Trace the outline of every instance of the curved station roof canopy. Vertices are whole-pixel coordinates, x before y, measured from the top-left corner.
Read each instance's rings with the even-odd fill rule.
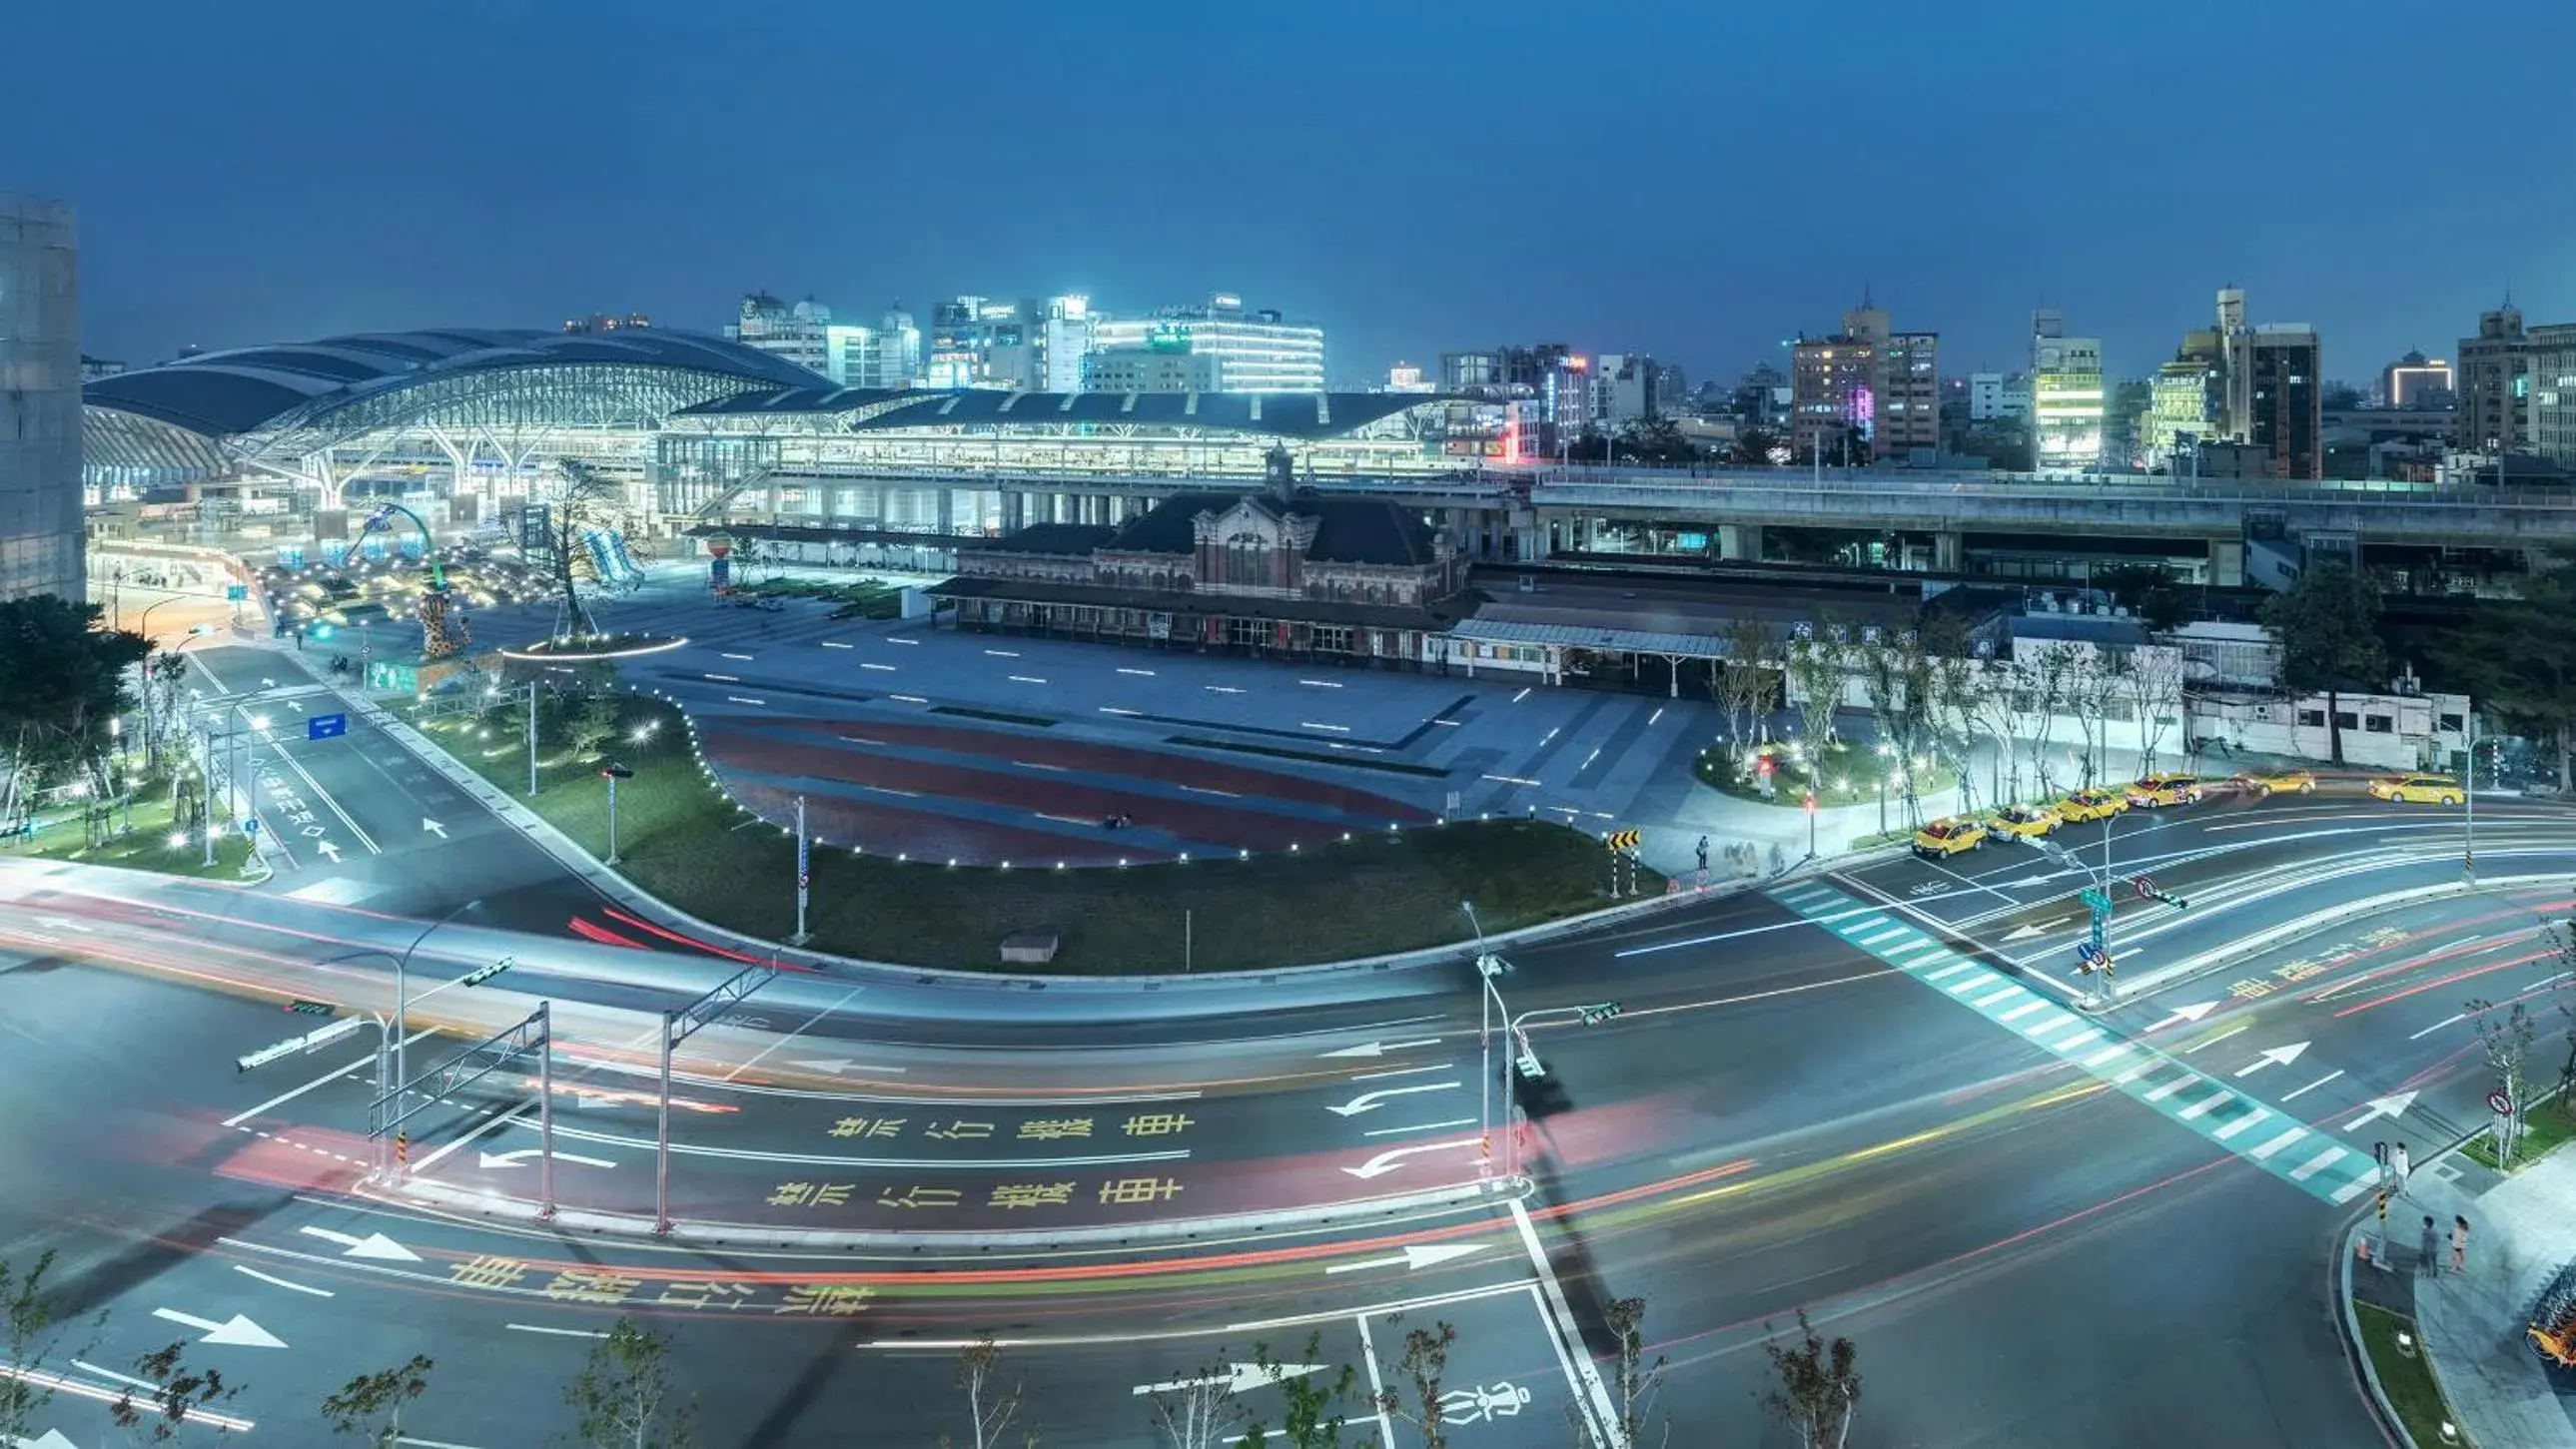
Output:
[[[1084,393],[902,390],[808,386],[716,398],[678,411],[674,418],[780,418],[840,415],[847,431],[858,432],[1076,424],[1201,429],[1315,441],[1340,437],[1406,410],[1442,399],[1422,394],[1344,393]]]
[[[206,354],[88,382],[83,391],[86,406],[133,414],[208,437],[232,437],[318,421],[326,414],[384,394],[437,380],[567,364],[684,371],[726,378],[765,389],[812,386],[817,376],[758,349],[704,335],[660,329],[638,329],[611,334],[546,332],[532,329],[459,329],[360,334]]]

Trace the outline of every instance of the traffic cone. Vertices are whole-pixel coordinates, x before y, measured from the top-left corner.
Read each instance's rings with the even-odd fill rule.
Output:
[[[2366,1266],[2371,1262],[2370,1239],[2366,1234],[2356,1238],[2356,1256],[2359,1263]]]

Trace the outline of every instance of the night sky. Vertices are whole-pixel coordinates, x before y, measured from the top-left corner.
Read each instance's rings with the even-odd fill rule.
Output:
[[[1866,284],[1900,327],[1940,330],[1945,373],[2020,364],[2032,305],[2062,307],[2071,333],[2104,336],[2115,372],[2152,369],[2230,281],[2250,289],[2253,320],[2319,324],[2330,375],[2360,384],[2410,344],[2441,356],[2509,286],[2532,322],[2576,320],[2576,191],[2566,146],[2576,86],[2576,4],[2552,0],[1933,5],[1920,0],[1594,5],[1555,0],[1077,4],[575,0],[29,1],[1,21],[0,189],[68,199],[81,209],[87,350],[141,364],[176,352],[407,326],[555,324],[567,315],[642,309],[662,324],[714,329],[748,288],[818,298],[863,321],[898,297],[923,318],[936,295],[1088,292],[1099,306],[1134,311],[1223,291],[1329,325],[1334,379],[1357,383],[1449,349],[1543,340],[1654,353],[1702,377],[1732,378],[1799,329],[1830,330]]]

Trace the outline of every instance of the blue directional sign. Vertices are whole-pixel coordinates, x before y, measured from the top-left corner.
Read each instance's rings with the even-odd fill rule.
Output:
[[[230,602],[242,602],[247,600],[249,595],[248,586],[239,584],[230,584],[225,587],[225,599]]]
[[[347,715],[343,713],[334,713],[308,717],[308,740],[320,740],[344,736],[347,732]]]

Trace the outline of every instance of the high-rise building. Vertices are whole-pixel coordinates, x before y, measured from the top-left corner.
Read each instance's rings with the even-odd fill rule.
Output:
[[[76,603],[86,599],[82,463],[81,364],[74,215],[69,205],[0,195],[0,600],[51,593]]]
[[[791,306],[765,291],[743,297],[736,322],[725,327],[726,337],[778,356],[842,386],[897,389],[911,387],[918,381],[920,337],[908,313],[889,309],[877,327],[835,322],[829,308],[809,298]]]
[[[1794,392],[1790,378],[1768,362],[1757,364],[1741,378],[1731,394],[1730,409],[1740,427],[1761,429],[1774,433],[1784,433],[1788,429],[1794,405]]]
[[[2382,405],[2397,409],[2450,406],[2453,398],[2454,386],[2452,367],[2446,360],[2426,357],[2419,351],[2411,349],[2406,355],[2383,370],[2380,391]]]
[[[1153,393],[1216,392],[1219,379],[1218,358],[1185,349],[1150,346],[1093,347],[1083,356],[1079,391]]]
[[[1659,383],[1663,370],[1651,355],[1631,353],[1601,353],[1591,371],[1593,390],[1592,417],[1596,422],[1610,428],[1659,416]]]
[[[1547,374],[1571,355],[1570,347],[1561,343],[1548,343],[1529,347],[1505,346],[1480,351],[1443,353],[1441,361],[1441,390],[1501,399],[1539,396],[1547,389]]]
[[[2527,372],[2530,392],[2528,415],[2532,451],[2562,467],[2576,472],[2576,324],[2548,324],[2529,328],[2530,351]]]
[[[1205,305],[1164,308],[1145,318],[1093,317],[1090,344],[1104,349],[1154,345],[1177,346],[1216,358],[1220,391],[1232,393],[1269,392],[1321,392],[1325,390],[1325,331],[1320,324],[1285,320],[1279,311],[1246,309],[1237,295],[1217,294]]]
[[[2060,313],[2044,309],[2034,313],[2031,373],[2034,463],[2042,471],[2093,472],[2101,467],[2107,399],[2099,338],[2065,337]]]
[[[2530,451],[2531,342],[2520,310],[2509,302],[2480,316],[2477,336],[2460,340],[2457,354],[2458,440],[2469,451],[2501,453]]]
[[[830,311],[810,299],[791,305],[764,290],[743,296],[736,321],[723,329],[728,338],[773,354],[810,371],[828,376],[830,343],[827,334]]]
[[[1065,393],[1084,390],[1085,359],[1092,346],[1092,325],[1087,296],[1066,295],[1047,299],[1037,333],[1042,391]]]
[[[1940,379],[1938,369],[1938,334],[1930,332],[1889,333],[1881,353],[1880,388],[1873,459],[1890,464],[1906,464],[1924,449],[1937,456],[1940,445]]]
[[[1968,377],[1968,417],[1971,422],[1989,422],[2007,418],[2028,418],[2031,412],[2031,386],[2027,373],[1977,372]]]
[[[2276,476],[2314,480],[2323,476],[2321,343],[2316,328],[2303,324],[2262,324],[2251,329],[2246,342],[2247,373],[2245,390],[2249,406],[2242,440],[2267,455]]]

